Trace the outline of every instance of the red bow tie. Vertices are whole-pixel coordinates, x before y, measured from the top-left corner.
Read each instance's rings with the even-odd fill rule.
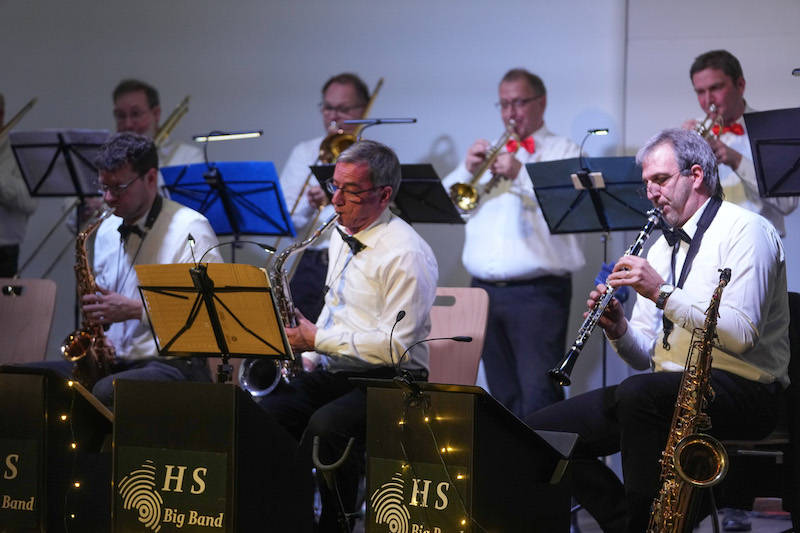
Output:
[[[744,135],[744,129],[742,125],[738,123],[734,123],[730,125],[722,127],[721,134],[719,125],[713,125],[712,130],[713,134],[717,136],[729,132],[739,136]]]
[[[529,154],[533,154],[535,150],[535,143],[533,137],[529,136],[520,143],[513,139],[509,140],[506,145],[507,152],[512,153],[516,153],[519,147],[524,148]]]

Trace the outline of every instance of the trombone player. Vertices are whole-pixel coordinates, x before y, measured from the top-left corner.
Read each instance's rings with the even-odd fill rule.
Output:
[[[520,68],[508,70],[500,82],[497,106],[503,123],[518,139],[496,149],[501,151],[489,169],[492,175],[507,177],[479,202],[466,224],[466,239],[462,257],[465,268],[472,276],[472,286],[483,288],[489,293],[490,304],[483,358],[491,394],[516,415],[521,416],[563,398],[563,391],[544,375],[563,356],[571,295],[571,273],[581,268],[585,261],[575,235],[551,235],[537,202],[525,163],[564,159],[578,156],[579,148],[570,140],[552,133],[543,122],[548,95],[540,77]],[[479,138],[468,150],[464,162],[443,180],[446,187],[470,181],[485,159],[490,142]],[[487,174],[480,179],[480,185],[493,178]]]
[[[743,117],[744,113],[755,112],[744,99],[745,81],[740,61],[727,50],[714,50],[699,55],[690,67],[690,78],[700,107],[706,114],[706,120],[702,122],[694,119],[683,122],[683,129],[696,130],[704,136],[718,159],[720,180],[726,199],[761,215],[771,222],[783,237],[785,233],[784,217],[792,212],[798,205],[798,197],[760,198],[749,140]]]
[[[292,150],[280,176],[287,206],[291,210],[293,222],[300,238],[318,225],[317,221],[327,220],[334,212],[333,206],[327,205],[327,197],[310,174],[309,166],[322,162],[325,158],[320,157],[321,147],[328,134],[338,131],[352,134],[357,126],[341,124],[343,121],[361,118],[369,100],[368,86],[354,73],[342,73],[329,78],[322,87],[320,109],[323,127],[326,134],[297,144]],[[329,239],[324,237],[315,242],[304,251],[294,275],[290,282],[290,290],[295,304],[310,321],[314,322],[323,308],[325,292],[325,276],[327,269],[327,252]]]

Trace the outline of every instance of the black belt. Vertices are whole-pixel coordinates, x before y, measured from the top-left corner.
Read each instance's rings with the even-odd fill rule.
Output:
[[[476,282],[484,285],[501,288],[503,287],[528,286],[542,284],[558,283],[569,282],[571,279],[571,274],[567,274],[562,276],[550,275],[542,276],[534,278],[519,280],[512,280],[490,281],[477,278],[473,278]]]

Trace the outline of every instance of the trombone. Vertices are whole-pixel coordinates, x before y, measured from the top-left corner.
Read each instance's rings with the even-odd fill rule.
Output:
[[[24,116],[27,112],[31,110],[38,100],[35,96],[13,117],[4,125],[0,129],[0,138],[6,136],[16,125]]]
[[[333,121],[329,126],[329,132],[321,142],[318,155],[313,165],[322,164],[335,164],[340,154],[348,148],[358,140],[361,132],[365,125],[360,123],[352,133],[347,133]],[[292,217],[306,193],[314,173],[309,172],[298,195],[289,212],[289,216]],[[362,114],[361,119],[367,118],[379,92],[384,82],[381,76],[372,92]],[[305,241],[316,228],[323,206],[318,207],[316,212],[308,225],[308,229],[301,240]],[[292,279],[304,250],[300,250],[297,254],[289,271],[288,278]],[[281,237],[275,243],[275,248],[279,249]]]
[[[182,101],[176,107],[165,121],[161,125],[156,132],[153,138],[153,141],[156,147],[161,147],[166,141],[178,123],[189,110],[189,104],[190,96],[186,95]]]

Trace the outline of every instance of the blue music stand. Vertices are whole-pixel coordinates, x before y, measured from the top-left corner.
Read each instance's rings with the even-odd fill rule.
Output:
[[[218,235],[233,235],[235,241],[242,235],[288,236],[295,237],[296,233],[284,200],[277,174],[273,162],[223,162],[209,165],[202,163],[160,168],[171,199],[204,214]]]

